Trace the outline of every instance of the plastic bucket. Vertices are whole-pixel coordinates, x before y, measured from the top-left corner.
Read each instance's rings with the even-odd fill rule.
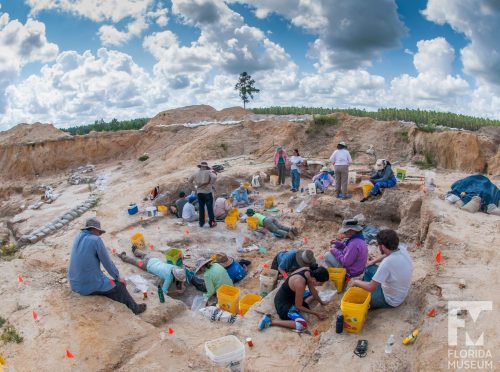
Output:
[[[252,230],[256,230],[258,225],[258,218],[253,216],[249,216],[247,219],[247,223],[248,227]]]
[[[278,275],[278,271],[273,269],[264,269],[261,274],[260,277],[260,292],[261,296],[265,296],[269,293],[275,288],[277,280]]]
[[[233,314],[237,314],[238,300],[240,293],[240,289],[236,287],[227,285],[221,285],[217,290],[217,297],[218,301],[217,305],[223,310],[229,312]]]
[[[183,264],[182,259],[183,259],[183,255],[182,250],[176,248],[172,248],[165,252],[165,254],[166,262],[179,267],[182,267]]]
[[[244,182],[243,187],[249,191],[251,191],[251,184],[248,182]]]
[[[330,281],[334,284],[336,288],[338,293],[341,293],[343,289],[346,273],[346,269],[344,268],[327,268],[327,269],[329,273],[329,277]]]
[[[311,195],[315,195],[316,193],[316,187],[315,183],[309,183],[308,186],[308,194]]]
[[[364,197],[366,198],[373,187],[373,184],[370,182],[366,182],[361,185],[363,194]]]
[[[128,209],[128,213],[129,215],[133,215],[137,213],[138,213],[138,206],[134,203],[133,203],[129,205]]]
[[[251,306],[258,302],[262,300],[262,297],[258,295],[254,294],[247,294],[240,299],[239,304],[239,311],[241,316],[244,316]]]
[[[270,197],[265,198],[264,203],[264,208],[267,209],[273,208],[274,204],[274,198],[270,196]]]
[[[396,176],[397,180],[402,181],[404,181],[406,177],[407,171],[406,169],[400,168],[396,168]]]
[[[341,310],[344,317],[344,330],[351,333],[357,333],[361,331],[365,322],[371,298],[371,293],[361,288],[355,287],[350,287],[341,300]]]
[[[239,213],[240,213],[238,208],[233,208],[228,211],[227,217],[233,217],[237,219],[239,217]]]
[[[153,207],[148,207],[146,208],[146,212],[148,217],[153,217],[157,215],[157,207],[151,206]]]
[[[158,212],[165,216],[166,215],[168,214],[168,207],[164,205],[159,205],[157,208]]]
[[[227,368],[232,372],[244,372],[245,346],[238,338],[233,335],[229,335],[220,338],[205,342],[205,351],[208,358],[210,359],[220,367]]]
[[[232,216],[227,216],[225,219],[225,223],[227,228],[232,229],[236,229],[237,218]]]
[[[136,233],[130,238],[132,245],[138,249],[142,249],[141,250],[145,248],[145,244],[144,235],[141,233]]]
[[[270,178],[270,182],[273,186],[277,186],[278,184],[278,176],[276,175],[271,175]]]

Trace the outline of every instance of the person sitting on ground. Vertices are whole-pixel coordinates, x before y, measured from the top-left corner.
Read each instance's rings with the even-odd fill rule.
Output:
[[[231,193],[231,197],[233,200],[233,206],[236,207],[243,207],[248,205],[249,203],[248,190],[244,187],[243,183],[240,183],[239,187],[236,189]]]
[[[322,306],[327,304],[320,299],[315,287],[329,280],[329,272],[323,267],[316,267],[315,269],[303,268],[292,273],[284,282],[279,289],[274,299],[274,303],[280,320],[273,320],[270,314],[264,315],[259,324],[259,331],[271,326],[279,326],[287,328],[294,329],[299,332],[307,330],[307,324],[302,313],[313,314],[321,320],[327,319],[327,315],[310,309],[309,305],[313,300],[317,300]]]
[[[231,257],[229,257],[223,253],[219,253],[215,255],[215,262],[219,264],[225,268],[234,284],[246,277],[248,269],[247,268],[251,263],[251,261],[242,259],[238,261]]]
[[[181,191],[179,194],[179,198],[175,201],[175,205],[176,215],[178,218],[182,218],[182,215],[183,209],[185,205],[188,201],[186,195],[184,191]]]
[[[311,250],[290,250],[279,252],[274,258],[271,265],[271,269],[278,271],[281,276],[285,277],[289,274],[303,267],[310,267],[316,264],[316,260],[314,254]]]
[[[72,249],[68,271],[68,280],[73,291],[85,296],[90,295],[98,295],[105,296],[115,301],[125,304],[134,314],[138,315],[146,310],[146,304],[137,304],[127,290],[125,279],[121,278],[118,270],[112,261],[108,253],[100,236],[106,231],[101,228],[100,222],[96,218],[91,218],[86,221],[85,226],[75,239]],[[101,264],[111,276],[112,279],[108,278],[101,270]]]
[[[331,185],[335,185],[335,181],[333,177],[330,175],[329,170],[327,167],[323,167],[322,169],[321,167],[321,172],[313,177],[312,179],[315,184],[317,190],[322,193]]]
[[[230,277],[228,273],[224,267],[217,263],[212,262],[212,259],[202,259],[197,260],[197,265],[195,270],[195,274],[202,273],[206,288],[206,292],[203,296],[207,303],[212,296],[216,294],[216,292],[220,286],[225,285],[233,286],[233,282]]]
[[[370,177],[370,181],[374,184],[367,197],[363,198],[360,202],[364,202],[368,200],[372,197],[379,194],[381,188],[391,188],[395,186],[397,182],[397,180],[392,169],[390,162],[384,159],[377,159],[375,166],[375,170]]]
[[[126,255],[126,252],[121,252],[118,256],[122,261],[133,265],[158,277],[161,284],[159,284],[166,295],[178,295],[183,294],[186,288],[185,285],[187,273],[186,275],[186,269],[178,267],[146,254],[133,247],[132,249],[133,253],[136,258],[132,257]]]
[[[222,194],[221,196],[217,198],[214,204],[214,211],[215,219],[220,221],[224,220],[227,215],[228,211],[231,209],[233,202],[231,198],[227,199],[226,198],[226,194]]]
[[[186,204],[184,205],[182,213],[182,219],[187,222],[194,222],[198,220],[198,214],[193,204],[196,200],[196,196],[190,195],[188,199]]]
[[[368,263],[364,273],[363,280],[354,280],[351,285],[359,287],[371,292],[371,296],[370,309],[397,307],[404,301],[408,294],[410,288],[413,268],[412,261],[405,247],[399,244],[399,239],[397,233],[389,229],[379,231],[376,237],[379,248],[382,256]],[[380,266],[374,265],[382,260]]]
[[[293,239],[298,236],[298,232],[297,228],[293,227],[288,227],[284,225],[280,224],[278,220],[272,217],[267,217],[260,213],[256,213],[253,209],[249,208],[246,212],[246,216],[255,216],[258,220],[258,226],[264,227],[269,230],[272,234],[278,238],[286,238]]]
[[[325,261],[330,267],[341,268],[345,268],[348,277],[353,277],[362,274],[366,265],[368,256],[368,248],[362,233],[363,228],[359,224],[357,220],[352,219],[343,221],[341,229],[339,231],[339,239],[332,241],[332,246],[330,251],[325,254]]]

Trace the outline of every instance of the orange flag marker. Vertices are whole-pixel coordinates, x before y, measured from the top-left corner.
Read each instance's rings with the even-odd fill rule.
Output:
[[[168,328],[168,332],[169,334],[173,334],[174,332],[175,331],[171,328]]]
[[[112,248],[112,253],[115,254],[116,254],[116,249],[114,248]]]
[[[33,310],[32,313],[33,318],[36,322],[37,318],[37,314],[36,311]]]
[[[73,359],[74,357],[72,353],[68,350],[66,350],[66,357],[70,359]]]
[[[288,275],[285,271],[283,274],[283,278],[285,279],[289,276]]]
[[[270,268],[269,267],[269,264],[263,264],[263,268],[266,269]]]
[[[138,265],[141,269],[142,268],[144,264],[143,261],[139,261]]]
[[[189,229],[186,229],[185,232],[186,235],[189,235],[190,232]]]
[[[438,252],[435,258],[436,262],[438,265],[441,264],[442,260],[442,255],[441,251],[438,251]]]
[[[153,251],[154,250],[154,246],[152,245],[150,245],[150,250]]]
[[[308,237],[304,237],[304,243],[307,244],[309,240],[309,238]]]
[[[18,276],[18,281],[19,283],[23,283],[24,281],[22,277],[23,276]]]
[[[319,332],[318,329],[314,329],[313,333],[315,337],[316,335],[316,337],[319,336]]]
[[[437,312],[435,308],[433,308],[428,312],[427,316],[428,314],[428,317],[434,317],[437,313]]]

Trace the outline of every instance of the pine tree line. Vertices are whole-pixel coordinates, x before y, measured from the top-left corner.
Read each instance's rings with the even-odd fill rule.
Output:
[[[105,122],[103,119],[94,121],[94,124],[85,125],[66,128],[60,129],[73,135],[82,135],[90,133],[92,131],[101,132],[110,131],[131,130],[135,130],[140,129],[151,119],[147,118],[140,118],[128,120],[124,120],[120,121],[115,118],[109,122]]]

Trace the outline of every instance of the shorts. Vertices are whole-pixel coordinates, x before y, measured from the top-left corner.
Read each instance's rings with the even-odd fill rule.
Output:
[[[307,323],[302,315],[295,306],[292,306],[289,310],[287,314],[288,319],[295,321],[296,330],[300,332],[305,330],[306,328],[307,330]],[[304,293],[304,297],[303,298],[305,299],[311,296],[311,295],[310,291],[306,290]],[[303,304],[307,307],[309,306],[305,303]]]

